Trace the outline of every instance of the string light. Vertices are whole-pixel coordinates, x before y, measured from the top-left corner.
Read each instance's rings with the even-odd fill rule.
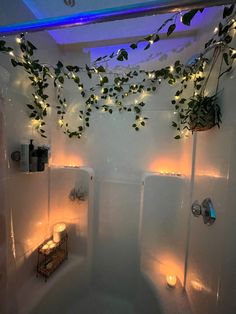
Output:
[[[219,30],[218,27],[215,27],[214,32],[215,35]]]
[[[19,45],[22,41],[22,39],[18,37],[16,37],[16,41]]]
[[[170,66],[170,72],[173,72],[174,71],[174,67],[172,66]]]
[[[135,103],[136,104],[138,104],[138,100],[136,98]]]
[[[10,56],[14,57],[14,55],[13,51],[10,51],[9,54]]]
[[[153,40],[149,40],[150,45],[151,45],[155,42]]]
[[[63,120],[61,119],[59,119],[58,122],[60,126],[63,126]]]
[[[175,97],[176,101],[177,100],[181,97],[177,95]]]

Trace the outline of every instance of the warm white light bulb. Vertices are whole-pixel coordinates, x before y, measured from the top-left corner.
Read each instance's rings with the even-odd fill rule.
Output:
[[[21,38],[17,37],[16,40],[17,43],[21,43],[22,42]]]
[[[155,41],[151,40],[148,42],[152,45],[154,42]]]
[[[14,57],[14,53],[11,51],[10,50],[9,55]]]
[[[170,72],[173,72],[174,71],[174,67],[172,66],[170,66]]]
[[[172,288],[174,288],[176,285],[177,281],[177,277],[174,275],[167,275],[166,277],[167,285]]]
[[[215,27],[214,32],[215,35],[218,31],[219,30],[218,27]]]

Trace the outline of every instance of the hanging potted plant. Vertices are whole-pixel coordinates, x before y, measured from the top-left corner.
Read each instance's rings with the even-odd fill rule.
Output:
[[[197,131],[205,131],[210,129],[216,126],[220,127],[221,119],[221,109],[219,103],[218,93],[219,79],[220,76],[218,75],[216,87],[214,94],[210,96],[206,94],[206,88],[215,66],[217,64],[220,57],[222,58],[222,46],[218,44],[214,49],[213,57],[208,74],[205,79],[199,93],[194,92],[194,96],[190,98],[188,105],[188,109],[186,113],[189,118],[189,128],[192,132]],[[221,64],[220,69],[221,71]]]

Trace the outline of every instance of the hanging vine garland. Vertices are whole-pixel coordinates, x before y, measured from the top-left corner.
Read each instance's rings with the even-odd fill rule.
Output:
[[[17,56],[11,47],[7,47],[4,40],[0,40],[0,52],[10,54],[11,62],[14,67],[23,67],[34,90],[32,103],[27,104],[30,118],[37,122],[35,127],[42,137],[46,137],[44,128],[45,124],[44,119],[47,115],[50,107],[46,91],[52,79],[56,90],[58,102],[56,109],[60,125],[63,130],[70,138],[75,137],[80,138],[90,124],[90,117],[93,109],[112,114],[115,108],[121,112],[126,111],[134,114],[134,122],[131,126],[137,131],[146,124],[147,117],[143,116],[141,112],[146,103],[137,99],[131,101],[128,105],[124,103],[127,97],[146,92],[154,93],[163,80],[167,81],[169,85],[180,83],[180,88],[176,91],[175,96],[171,101],[174,106],[176,121],[172,121],[172,125],[177,131],[176,140],[184,136],[186,131],[195,131],[200,127],[204,128],[204,122],[214,106],[215,120],[212,126],[220,126],[221,120],[221,112],[216,94],[209,97],[204,96],[204,82],[208,80],[206,73],[211,60],[205,56],[209,49],[215,45],[220,45],[220,52],[226,66],[225,70],[219,74],[219,78],[232,69],[233,62],[236,56],[236,50],[230,46],[236,26],[234,9],[234,5],[224,7],[223,20],[215,30],[214,36],[206,43],[204,52],[190,65],[183,65],[177,60],[173,65],[151,71],[135,70],[124,73],[108,72],[100,63],[107,62],[115,58],[119,61],[128,60],[129,55],[127,50],[122,48],[108,56],[99,57],[92,66],[81,67],[69,65],[64,65],[60,60],[55,67],[42,64],[34,57],[34,53],[37,49],[32,43],[27,40],[23,34],[16,39],[23,56]],[[78,89],[84,101],[84,108],[79,111],[79,117],[82,122],[76,129],[71,129],[68,123],[64,120],[67,113],[67,101],[63,91],[65,80],[72,80]],[[168,37],[176,30],[176,21],[179,16],[182,23],[190,26],[193,18],[198,12],[202,13],[204,9],[199,10],[192,10],[184,14],[178,12],[168,19],[152,34],[137,42],[130,45],[130,49],[137,49],[140,42],[148,42],[144,49],[145,51],[160,40],[159,32],[166,27]],[[85,88],[80,76],[85,73],[96,82],[90,89]],[[185,96],[186,92],[193,87],[193,97]]]

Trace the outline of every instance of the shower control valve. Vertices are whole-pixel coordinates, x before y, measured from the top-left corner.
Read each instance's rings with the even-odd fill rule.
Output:
[[[192,212],[195,217],[199,217],[200,216],[202,212],[201,210],[201,206],[196,199],[192,205]]]

